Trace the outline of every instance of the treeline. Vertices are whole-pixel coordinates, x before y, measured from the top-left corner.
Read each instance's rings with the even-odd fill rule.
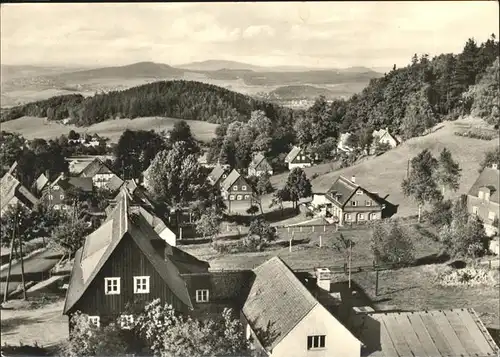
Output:
[[[71,94],[69,95],[56,96],[45,100],[33,102],[7,109],[3,109],[0,113],[0,122],[3,122],[16,119],[23,116],[46,117],[50,120],[61,120],[69,117],[72,110],[83,102],[84,98],[81,94]]]
[[[70,117],[72,123],[82,126],[90,125],[110,119],[121,118],[133,118],[151,116],[161,116],[172,117],[189,120],[197,120],[215,123],[228,123],[234,121],[247,121],[253,110],[264,110],[267,116],[280,125],[286,124],[290,127],[291,110],[282,108],[276,105],[253,99],[247,96],[219,87],[199,82],[178,80],[156,82],[132,88],[122,91],[116,91],[85,98],[78,96],[69,96],[55,97],[45,101],[36,102],[13,108],[5,114],[7,121],[24,115],[41,116],[49,116],[49,119],[59,119],[63,117]]]

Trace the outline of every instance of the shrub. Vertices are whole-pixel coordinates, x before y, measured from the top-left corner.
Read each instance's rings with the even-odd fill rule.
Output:
[[[498,133],[495,131],[491,131],[481,130],[475,129],[477,130],[468,130],[460,132],[455,132],[454,135],[464,137],[488,141],[490,141],[498,137]]]
[[[315,216],[314,215],[313,212],[309,211],[306,211],[305,215],[307,218],[311,218]]]

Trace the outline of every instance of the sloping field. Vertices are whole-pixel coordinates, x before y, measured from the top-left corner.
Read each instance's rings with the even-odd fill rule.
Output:
[[[397,216],[409,216],[417,213],[417,205],[409,198],[404,197],[401,188],[401,183],[406,174],[408,161],[424,149],[429,149],[437,159],[441,150],[446,147],[451,152],[454,159],[459,162],[462,172],[459,190],[455,193],[446,193],[445,197],[456,197],[461,194],[466,193],[477,178],[479,165],[487,151],[498,147],[498,139],[487,141],[457,136],[453,132],[460,131],[464,128],[474,127],[483,125],[481,121],[468,118],[460,121],[442,123],[436,126],[433,132],[425,136],[411,139],[394,149],[380,156],[368,160],[347,168],[321,175],[312,181],[313,189],[317,191],[327,190],[339,174],[349,178],[356,175],[356,183],[374,192],[378,192],[379,196],[384,197],[388,195],[386,199],[393,204],[399,205]]]
[[[88,127],[77,127],[73,125],[65,125],[41,118],[31,117],[24,117],[0,124],[1,130],[20,133],[27,139],[41,138],[48,139],[58,137],[63,134],[67,135],[71,129],[81,133],[84,132],[91,134],[97,133],[98,135],[110,138],[111,142],[117,142],[122,133],[127,129],[134,130],[170,130],[179,119],[160,117],[147,117],[132,119],[122,119],[110,120],[95,124]],[[215,137],[215,132],[216,124],[199,121],[189,120],[188,122],[195,137],[203,141],[208,142]]]

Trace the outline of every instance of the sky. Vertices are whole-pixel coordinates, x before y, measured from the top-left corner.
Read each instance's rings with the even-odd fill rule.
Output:
[[[405,66],[414,53],[431,55],[461,51],[466,40],[471,37],[482,43],[494,32],[498,39],[499,19],[499,5],[497,1],[411,1],[404,2],[388,1],[384,2],[363,2],[209,3],[92,3],[69,4],[59,3],[2,4],[0,17],[1,31],[1,64],[76,66],[101,67],[149,61],[174,65],[211,59],[233,60],[264,66],[290,65],[312,67],[344,68],[353,66],[380,67]]]

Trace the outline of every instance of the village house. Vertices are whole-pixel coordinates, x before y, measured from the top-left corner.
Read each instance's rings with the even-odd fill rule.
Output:
[[[94,189],[92,179],[88,177],[68,177],[64,172],[55,180],[44,188],[42,195],[42,200],[47,204],[57,210],[61,209],[65,210],[69,208],[67,203],[68,193],[71,191],[78,191],[88,195],[92,194]]]
[[[499,198],[500,172],[497,164],[494,164],[489,167],[484,168],[470,189],[467,195],[467,202],[468,212],[478,216],[483,222],[486,233],[490,236],[494,235],[498,233]]]
[[[260,176],[264,174],[267,174],[271,176],[273,175],[273,169],[269,162],[268,161],[262,153],[257,153],[253,158],[248,168],[248,175],[251,176]]]
[[[327,219],[331,216],[335,222],[341,225],[352,223],[357,223],[382,219],[385,206],[384,200],[376,194],[371,192],[357,184],[355,175],[350,180],[340,175],[326,193],[314,193],[311,205],[315,207],[324,207]]]
[[[216,165],[207,177],[208,182],[213,186],[217,186],[220,188],[222,184],[227,177],[229,173],[229,165],[222,165],[218,162]]]
[[[221,193],[223,198],[228,201],[229,205],[229,209],[232,202],[237,201],[242,201],[251,203],[253,199],[253,190],[251,186],[241,174],[237,170],[233,169],[226,179],[222,182],[221,187]]]
[[[373,131],[373,138],[374,138],[372,146],[374,146],[378,143],[383,143],[387,144],[392,148],[394,148],[400,144],[400,142],[396,136],[394,136],[390,133],[388,128],[384,128],[386,129],[382,129]]]
[[[85,166],[78,176],[81,177],[87,177],[91,178],[95,187],[100,188],[104,188],[108,189],[112,191],[117,189],[122,185],[124,181],[116,174],[102,161],[98,158],[94,158],[89,164]]]
[[[97,158],[103,162],[107,160],[113,160],[113,156],[109,155],[85,155],[81,156],[77,156],[67,157],[65,159],[68,163],[69,167],[69,171],[72,175],[77,176],[90,164]]]
[[[350,138],[352,134],[350,133],[342,133],[339,138],[337,145],[337,149],[343,152],[348,153],[354,151],[354,148],[348,145],[349,139]]]
[[[161,239],[144,217],[130,204],[128,195],[123,195],[101,227],[87,237],[83,246],[76,253],[63,311],[69,318],[77,311],[87,314],[92,324],[105,325],[118,320],[122,328],[130,328],[134,321],[134,312],[127,308],[132,305],[135,312],[156,298],[171,305],[177,312],[203,319],[212,317],[231,307],[242,323],[252,348],[264,356],[280,357],[325,356],[359,357],[364,356],[406,356],[441,357],[453,355],[474,356],[494,356],[499,350],[473,310],[454,310],[401,313],[376,312],[372,309],[354,308],[342,295],[332,290],[332,273],[326,268],[317,268],[315,272],[315,285],[297,275],[278,257],[272,258],[252,270],[226,271],[211,271],[209,263],[197,259]],[[334,299],[339,312],[352,311],[340,318],[332,305],[325,302],[326,297]]]
[[[40,196],[44,189],[50,182],[48,173],[44,174],[42,173],[35,181],[32,185],[31,189],[36,195]]]
[[[285,163],[287,163],[290,171],[296,168],[300,168],[311,167],[314,163],[319,157],[318,154],[313,154],[309,153],[304,149],[298,146],[294,146],[285,158]]]
[[[203,167],[208,169],[209,168],[213,168],[217,165],[216,164],[210,163],[208,161],[208,153],[209,152],[205,151],[198,157],[198,163]]]
[[[14,172],[17,166],[17,162],[16,161],[0,180],[0,216],[3,216],[10,206],[14,206],[19,204],[31,210],[39,203],[38,199],[14,176]]]

